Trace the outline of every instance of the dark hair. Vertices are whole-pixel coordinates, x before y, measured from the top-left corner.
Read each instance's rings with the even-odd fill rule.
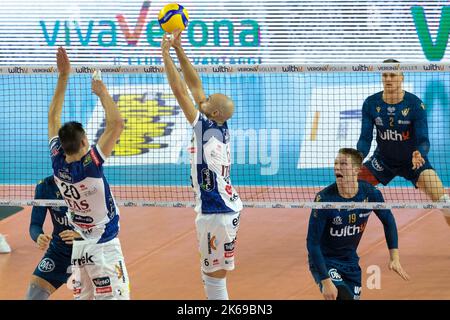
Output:
[[[85,132],[81,123],[73,121],[65,123],[59,130],[58,133],[61,143],[62,147],[64,151],[67,155],[71,155],[76,154],[80,150],[81,146],[81,142],[84,136],[85,136]]]
[[[382,62],[384,63],[400,63],[398,60],[390,58],[391,59],[387,59]]]
[[[356,167],[361,167],[363,159],[363,157],[362,153],[355,149],[351,148],[342,148],[339,150],[339,154],[342,154],[350,156],[354,165],[358,166]]]

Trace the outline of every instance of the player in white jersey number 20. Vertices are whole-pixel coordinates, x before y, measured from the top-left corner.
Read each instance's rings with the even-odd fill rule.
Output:
[[[124,127],[124,122],[118,109],[104,84],[97,76],[92,81],[92,92],[99,97],[105,111],[106,121],[106,127],[95,146],[90,147],[84,130],[81,123],[75,122],[68,122],[61,126],[61,116],[66,88],[71,69],[69,59],[65,50],[60,47],[57,52],[57,65],[59,73],[56,89],[49,109],[48,130],[53,171],[55,182],[68,207],[67,215],[70,223],[83,239],[73,241],[72,260],[74,299],[129,299],[129,281],[119,240],[117,236],[119,231],[119,210],[103,172],[103,163],[112,153],[114,147]]]

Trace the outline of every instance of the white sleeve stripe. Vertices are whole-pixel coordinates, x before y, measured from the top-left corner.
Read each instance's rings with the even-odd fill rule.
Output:
[[[49,144],[51,144],[53,140],[56,140],[54,139],[59,138],[59,136],[55,136],[49,139]]]
[[[96,148],[98,153],[104,162],[105,162],[106,158],[102,152],[98,144],[97,143]]]
[[[195,127],[198,121],[200,116],[200,113],[197,109],[197,114],[195,119],[191,124],[192,127]]]

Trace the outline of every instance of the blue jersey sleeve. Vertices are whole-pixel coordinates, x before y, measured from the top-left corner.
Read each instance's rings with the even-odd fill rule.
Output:
[[[425,105],[419,100],[420,105],[416,107],[415,113],[413,121],[413,126],[416,138],[417,144],[417,150],[422,154],[420,155],[425,156],[428,154],[430,147],[430,143],[428,135],[428,131],[427,118],[425,109]]]
[[[50,154],[52,162],[53,164],[57,158],[63,156],[64,152],[61,145],[60,139],[58,136],[54,136],[49,142]]]
[[[44,233],[43,229],[43,225],[45,220],[47,211],[47,207],[39,206],[33,206],[29,231],[31,238],[36,242],[39,235]],[[36,186],[35,191],[35,199],[46,199],[47,197],[45,191],[45,184],[42,182]]]
[[[386,241],[389,249],[398,249],[398,234],[397,229],[396,222],[391,210],[387,209],[376,209],[374,211],[377,216],[383,224]],[[374,188],[374,190],[371,194],[371,202],[384,202],[384,199],[381,193],[378,189]]]
[[[327,279],[329,277],[324,257],[322,253],[320,244],[323,233],[327,222],[326,217],[326,211],[324,210],[313,209],[310,216],[307,238],[307,249],[312,263],[317,269],[321,280]]]
[[[367,98],[364,102],[362,110],[362,120],[361,131],[359,139],[357,143],[357,150],[361,152],[364,158],[368,155],[371,145],[373,138],[373,127],[374,125],[370,115],[368,99]]]

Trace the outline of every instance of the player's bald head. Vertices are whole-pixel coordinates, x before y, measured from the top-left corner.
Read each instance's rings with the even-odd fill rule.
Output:
[[[226,121],[231,118],[234,112],[234,103],[232,99],[227,96],[219,93],[215,93],[210,95],[206,101],[200,106],[200,110],[210,119],[215,121],[219,123],[222,123]]]
[[[221,122],[224,122],[231,118],[234,112],[234,103],[231,98],[225,95],[219,93],[215,93],[210,96],[210,102],[218,111],[219,109],[219,113],[218,117],[219,117]]]

